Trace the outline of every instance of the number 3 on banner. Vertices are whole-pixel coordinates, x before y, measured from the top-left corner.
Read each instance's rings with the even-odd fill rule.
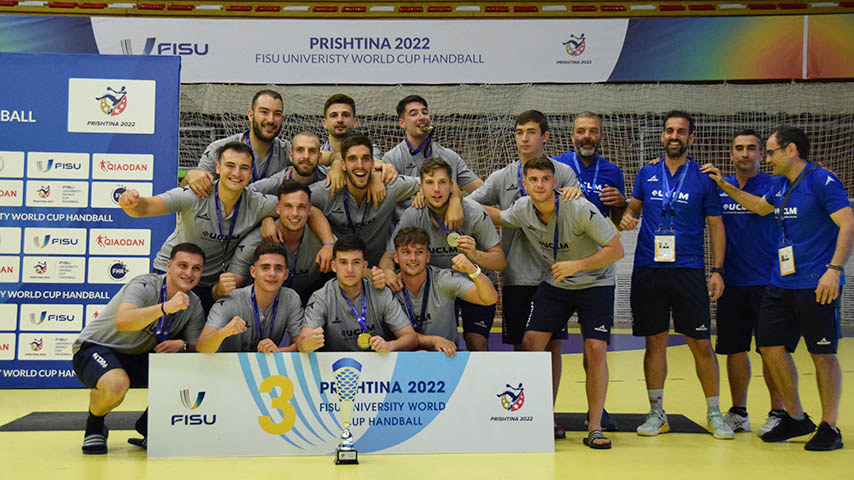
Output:
[[[281,391],[280,395],[271,399],[271,406],[281,411],[283,418],[280,423],[274,423],[272,419],[268,416],[258,416],[259,426],[266,432],[273,435],[279,435],[284,434],[291,430],[295,424],[296,416],[295,408],[290,404],[290,400],[293,396],[293,384],[287,377],[277,375],[268,377],[263,381],[259,387],[259,393],[270,393],[274,387],[278,387]]]

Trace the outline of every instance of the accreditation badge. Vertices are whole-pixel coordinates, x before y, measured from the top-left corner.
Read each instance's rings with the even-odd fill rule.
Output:
[[[675,262],[675,235],[671,234],[667,235],[656,234],[654,239],[655,247],[655,251],[654,262]]]
[[[781,277],[795,273],[795,266],[793,250],[792,244],[778,249],[778,257],[780,268]]]

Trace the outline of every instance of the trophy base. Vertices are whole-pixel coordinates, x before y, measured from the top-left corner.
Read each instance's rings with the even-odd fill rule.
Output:
[[[359,464],[358,459],[358,453],[355,449],[349,450],[343,450],[340,449],[336,450],[335,465],[344,465]]]

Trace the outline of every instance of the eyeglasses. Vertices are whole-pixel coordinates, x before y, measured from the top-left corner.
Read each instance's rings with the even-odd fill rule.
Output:
[[[775,149],[767,149],[765,152],[765,156],[766,158],[770,157],[775,153],[778,151],[785,149],[789,144],[789,143],[786,144],[781,146]]]

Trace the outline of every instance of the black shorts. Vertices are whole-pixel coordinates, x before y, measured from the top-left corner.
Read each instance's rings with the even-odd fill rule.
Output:
[[[531,313],[534,295],[538,286],[510,286],[504,285],[502,289],[502,309],[503,313],[502,330],[502,343],[507,344],[517,345],[521,344],[524,336],[525,328]]]
[[[614,286],[604,286],[592,287],[576,290],[561,289],[544,282],[538,288],[534,297],[534,303],[530,318],[527,325],[528,330],[557,334],[566,329],[567,322],[574,312],[578,311],[578,319],[581,326],[583,339],[592,338],[609,342],[611,328],[613,324],[614,300]]]
[[[136,388],[146,388],[148,384],[149,354],[130,355],[117,352],[108,347],[89,342],[84,342],[79,351],[73,355],[73,368],[78,379],[86,386],[93,389],[97,387],[97,383],[102,376],[112,369],[121,369],[126,372],[130,380],[130,386]]]
[[[838,341],[841,336],[841,329],[839,317],[840,310],[841,286],[838,298],[829,304],[819,304],[815,298],[815,289],[784,289],[774,286],[768,286],[765,291],[760,311],[757,343],[760,347],[777,346],[785,346],[789,352],[794,352],[799,340],[803,335],[808,351],[813,354],[837,354]]]
[[[462,320],[464,334],[467,333],[475,333],[483,336],[487,338],[494,322],[496,307],[495,305],[478,305],[458,299],[455,302],[455,309],[460,312]]]
[[[709,301],[704,270],[688,268],[663,268],[637,267],[632,274],[630,301],[632,310],[632,327],[634,336],[650,336],[667,332],[670,325],[670,315],[672,311],[674,328],[676,332],[695,339],[710,339],[710,312]]]
[[[751,341],[757,330],[760,307],[766,286],[762,286],[732,286],[726,287],[722,296],[718,299],[716,320],[717,330],[717,338],[715,352],[722,355],[728,355],[750,351]]]

